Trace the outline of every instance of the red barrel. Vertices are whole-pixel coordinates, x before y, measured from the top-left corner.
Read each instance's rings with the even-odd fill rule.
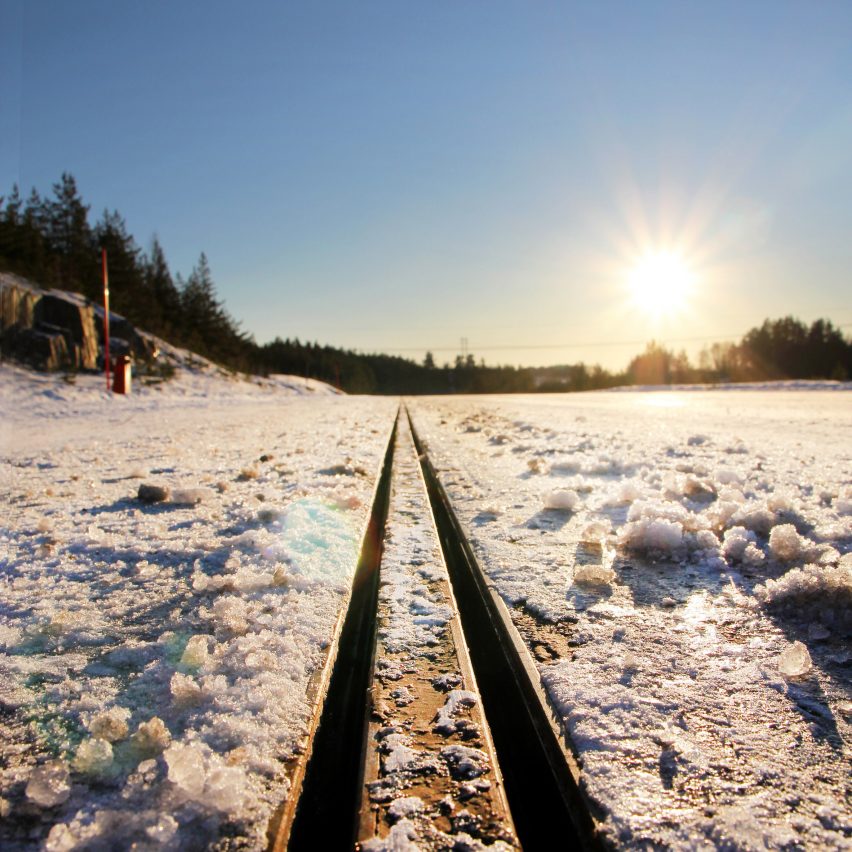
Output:
[[[131,388],[131,358],[127,355],[116,356],[114,363],[113,388],[113,393],[128,394]]]

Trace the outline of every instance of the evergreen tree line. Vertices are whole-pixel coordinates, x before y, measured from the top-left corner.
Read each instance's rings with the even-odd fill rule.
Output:
[[[793,317],[767,321],[747,333],[739,343],[717,343],[705,349],[694,366],[684,352],[676,353],[653,341],[620,373],[580,364],[538,368],[487,365],[470,354],[439,366],[429,352],[422,363],[396,356],[362,353],[281,338],[260,346],[230,315],[218,297],[207,258],[203,253],[187,278],[172,274],[156,236],[147,252],[140,249],[118,211],[105,211],[94,226],[73,177],[65,172],[49,197],[42,197],[34,188],[24,202],[16,186],[0,203],[0,271],[14,272],[41,286],[76,291],[99,303],[102,297],[101,248],[108,251],[111,308],[142,329],[234,369],[260,374],[285,373],[320,379],[351,393],[415,394],[422,393],[498,393],[589,390],[628,384],[657,384],[784,379],[848,379],[852,374],[852,343],[829,320],[818,320],[809,327]]]
[[[675,353],[652,341],[643,353],[630,362],[625,377],[628,384],[670,384],[712,382],[736,382],[793,379],[827,379],[845,381],[852,375],[852,342],[828,320],[818,319],[809,326],[794,317],[787,317],[775,320],[766,319],[762,325],[747,332],[739,343],[714,343],[700,353],[697,367],[691,364],[685,352]]]
[[[102,303],[101,249],[107,250],[111,309],[127,318],[132,324],[177,345],[238,369],[249,369],[255,345],[251,338],[243,333],[218,298],[207,258],[203,253],[187,278],[171,273],[160,242],[154,237],[147,253],[139,247],[118,211],[105,210],[98,222],[90,223],[90,207],[83,202],[74,178],[66,172],[53,187],[52,196],[42,197],[34,187],[24,202],[17,186],[0,203],[0,270],[16,273],[45,288],[55,288],[78,292],[95,302]]]

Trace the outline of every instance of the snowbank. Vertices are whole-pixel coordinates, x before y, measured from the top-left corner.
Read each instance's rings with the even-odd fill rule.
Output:
[[[0,846],[9,850],[44,843],[46,849],[203,847],[225,835],[250,848],[264,847],[267,821],[289,790],[288,776],[314,710],[311,680],[324,663],[351,579],[395,408],[393,401],[304,392],[284,378],[254,383],[190,368],[173,382],[124,397],[105,394],[101,377],[78,375],[73,383],[4,365],[0,367],[4,433],[0,437],[8,505],[0,538],[0,666],[5,712],[0,723],[5,762],[0,774]]]

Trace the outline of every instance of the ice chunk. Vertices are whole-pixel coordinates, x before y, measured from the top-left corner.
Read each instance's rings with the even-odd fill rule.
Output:
[[[552,462],[550,466],[550,472],[556,474],[568,474],[577,473],[581,467],[581,462],[573,458],[569,458],[567,459],[560,459]]]
[[[190,706],[199,703],[202,697],[201,687],[198,684],[191,676],[176,672],[172,677],[170,683],[170,689],[175,703],[180,706]]]
[[[203,798],[205,803],[220,811],[228,813],[235,813],[241,809],[245,801],[247,780],[244,770],[236,766],[219,765],[218,759],[214,756],[208,769],[204,784]]]
[[[780,655],[778,665],[780,673],[786,678],[798,678],[806,676],[812,669],[812,661],[810,655],[806,646],[799,641],[795,641]]]
[[[458,779],[471,779],[483,774],[488,770],[488,758],[485,752],[474,748],[457,745],[453,745],[442,749],[440,753],[442,758],[448,765],[452,777]]]
[[[167,845],[174,837],[179,827],[179,825],[175,818],[168,814],[161,814],[155,823],[146,828],[146,834],[157,844],[161,846]]]
[[[247,617],[247,606],[245,601],[241,598],[231,595],[217,599],[213,606],[214,619],[218,629],[231,636],[240,636],[246,634],[249,628]]]
[[[773,493],[767,500],[767,507],[774,512],[789,512],[793,511],[795,507],[792,499],[789,495],[781,493]]]
[[[438,711],[436,723],[433,727],[434,732],[447,736],[455,732],[459,727],[459,722],[454,718],[460,709],[474,706],[478,700],[477,694],[471,691],[454,689],[447,694],[446,702]]]
[[[751,564],[755,564],[763,560],[764,556],[756,544],[757,540],[755,533],[741,526],[735,526],[725,532],[722,548],[723,556],[732,561],[739,561]]]
[[[127,720],[130,715],[130,711],[116,706],[94,716],[89,724],[89,730],[93,737],[97,737],[112,742],[125,738],[128,733],[128,727]]]
[[[163,755],[168,767],[168,780],[174,784],[187,798],[198,800],[204,791],[205,781],[205,763],[203,751],[200,746],[193,744],[172,743],[165,751]]]
[[[409,688],[403,686],[395,689],[390,693],[391,696],[395,701],[396,706],[401,707],[407,706],[414,701],[414,697],[408,689]]]
[[[740,504],[734,501],[724,499],[720,497],[704,514],[713,527],[720,531],[728,527],[733,523],[732,519],[739,512]]]
[[[462,680],[461,676],[457,673],[446,673],[434,678],[431,683],[435,689],[445,692],[461,684]]]
[[[186,666],[197,669],[203,666],[206,662],[209,655],[208,649],[209,635],[194,635],[188,641],[181,658],[181,663]]]
[[[607,517],[602,519],[594,520],[587,524],[582,531],[580,537],[580,541],[585,544],[591,544],[600,546],[610,532],[612,524]]]
[[[404,745],[396,745],[386,757],[384,770],[389,773],[413,768],[416,764],[418,756],[416,751]]]
[[[718,550],[720,543],[716,535],[711,530],[704,529],[696,531],[695,538],[696,544],[700,549],[714,551]]]
[[[7,625],[0,625],[0,648],[10,649],[21,642],[23,634],[19,628]]]
[[[733,522],[761,535],[768,535],[773,527],[776,521],[775,513],[771,511],[764,505],[752,505],[739,508],[732,517]]]
[[[147,722],[140,723],[136,731],[130,739],[136,753],[145,757],[152,757],[164,751],[171,741],[171,736],[162,719],[155,716]]]
[[[73,762],[73,768],[80,773],[91,775],[100,775],[108,773],[113,765],[113,750],[111,745],[107,740],[96,737],[81,741]]]
[[[630,504],[642,498],[642,492],[635,482],[628,480],[621,485],[615,496],[615,503],[620,504]]]
[[[670,553],[680,548],[683,540],[683,528],[681,523],[662,518],[657,520],[645,519],[629,523],[624,526],[619,533],[618,540],[619,545],[624,548],[641,552],[651,552]]]
[[[425,807],[423,799],[418,796],[407,796],[396,799],[392,802],[388,810],[389,817],[395,821],[420,813]]]
[[[676,502],[668,501],[649,500],[636,502],[630,507],[627,517],[627,521],[648,520],[656,520],[663,519],[684,524],[691,516],[688,510]]]
[[[69,797],[71,789],[69,768],[63,760],[56,759],[48,762],[34,769],[30,775],[26,788],[26,796],[31,801],[42,807],[53,807],[66,801]]]
[[[71,611],[63,609],[53,613],[47,623],[43,628],[44,633],[51,636],[60,636],[74,629],[75,622],[79,622],[79,613],[76,617]]]
[[[611,568],[604,565],[589,565],[579,566],[574,573],[574,582],[581,585],[602,586],[611,584],[617,573]]]
[[[414,841],[419,838],[414,824],[409,819],[402,819],[392,827],[386,838],[376,837],[362,843],[361,847],[364,852],[419,852],[420,848]]]
[[[574,511],[580,503],[580,499],[576,491],[556,489],[547,494],[544,499],[544,508],[552,510]]]
[[[243,807],[246,796],[247,779],[244,770],[239,767],[226,765],[219,756],[200,743],[179,743],[175,742],[163,753],[168,769],[168,780],[179,790],[183,797],[197,802],[209,808],[229,813],[235,813]]]
[[[716,498],[716,491],[713,484],[702,480],[691,474],[686,477],[683,484],[682,493],[689,498],[701,502],[707,502]]]
[[[808,549],[808,541],[801,538],[792,524],[785,524],[773,528],[769,538],[769,549],[772,556],[779,561],[790,562],[804,557]]]
[[[45,841],[44,849],[48,852],[70,852],[75,849],[79,848],[78,839],[71,830],[65,823],[57,823],[51,829]]]
[[[757,565],[764,561],[765,555],[763,551],[755,544],[749,544],[744,551],[742,560],[745,564],[752,565]]]

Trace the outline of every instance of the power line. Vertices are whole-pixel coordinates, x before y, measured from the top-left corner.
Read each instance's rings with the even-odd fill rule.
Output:
[[[601,341],[570,343],[536,344],[496,344],[472,347],[479,351],[535,350],[550,349],[578,349],[590,347],[639,346],[649,343],[649,338],[640,340],[620,341]],[[743,338],[745,332],[731,334],[694,337],[670,338],[660,338],[658,342],[662,344],[668,344],[702,342],[721,342]],[[417,352],[421,351],[442,352],[457,352],[459,347],[447,346],[411,346],[407,347],[386,347],[385,352]],[[467,352],[468,346],[468,338],[462,338],[462,349]],[[834,326],[838,328],[852,328],[852,322]]]

